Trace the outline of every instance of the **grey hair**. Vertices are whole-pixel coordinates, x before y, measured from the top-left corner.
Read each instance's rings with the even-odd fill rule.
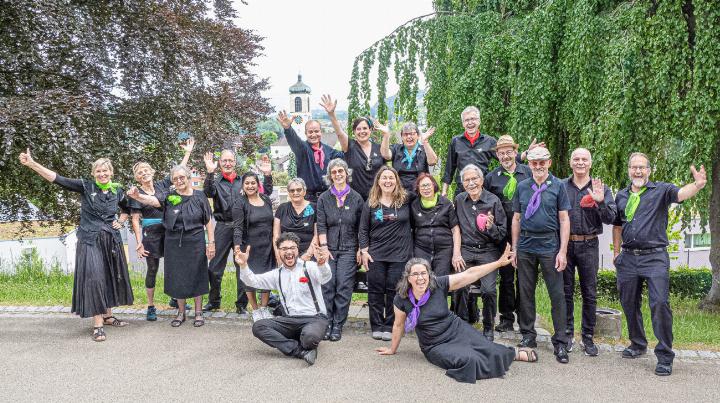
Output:
[[[327,168],[327,173],[322,177],[324,181],[328,186],[332,186],[331,170],[336,167],[340,167],[344,169],[347,174],[347,178],[346,182],[349,183],[352,181],[352,174],[353,170],[349,167],[346,161],[340,158],[335,158],[330,161]]]
[[[480,115],[480,112],[478,108],[474,106],[467,106],[461,113],[461,120],[463,120],[465,116],[466,115],[470,113],[475,113],[478,117],[479,119]]]
[[[298,177],[297,177],[290,180],[289,181],[287,185],[287,188],[289,188],[291,184],[296,183],[294,184],[299,184],[303,189],[305,192],[307,189],[307,187],[305,182],[302,178]]]
[[[460,172],[460,177],[461,181],[464,180],[464,176],[466,172],[472,170],[476,171],[479,176],[483,181],[484,179],[484,175],[481,169],[477,166],[473,164],[469,164],[463,168]]]
[[[432,291],[437,288],[437,278],[430,264],[426,259],[415,257],[409,260],[406,264],[401,278],[396,286],[397,294],[402,298],[408,298],[408,293],[410,289],[410,285],[408,280],[412,267],[416,265],[423,265],[427,270],[429,275],[428,290]]]
[[[98,167],[104,166],[108,168],[112,176],[114,173],[114,171],[112,163],[110,159],[106,158],[103,157],[98,159],[92,163],[91,172],[91,176],[94,177],[95,171]]]
[[[189,169],[184,165],[176,165],[171,168],[170,173],[170,178],[172,179],[175,173],[181,172],[182,170],[188,179],[191,177],[191,173]]]
[[[641,152],[634,152],[629,156],[628,163],[628,169],[630,166],[630,162],[632,159],[636,157],[640,157],[644,158],[647,162],[647,166],[651,169],[652,169],[652,165],[651,165],[649,157],[645,154]]]
[[[420,133],[416,124],[416,123],[410,121],[404,124],[401,129],[401,133],[403,133],[407,131],[414,131],[419,135]]]
[[[572,161],[572,159],[577,152],[585,152],[590,156],[589,160],[592,161],[592,155],[590,151],[586,148],[580,147],[573,150],[570,157]]]

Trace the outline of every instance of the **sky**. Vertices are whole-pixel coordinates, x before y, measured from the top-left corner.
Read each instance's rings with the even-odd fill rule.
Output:
[[[373,43],[389,34],[396,28],[412,18],[433,12],[432,0],[246,0],[247,6],[236,0],[238,15],[235,23],[242,28],[251,29],[264,38],[261,43],[265,48],[263,56],[257,59],[254,71],[259,77],[268,77],[272,88],[263,94],[277,110],[289,108],[288,88],[296,82],[298,73],[302,74],[304,83],[312,88],[311,109],[318,109],[321,95],[328,93],[338,100],[338,109],[347,109],[347,98],[350,89],[349,80],[354,58]],[[391,73],[388,94],[392,94],[398,88],[392,84],[394,74]]]

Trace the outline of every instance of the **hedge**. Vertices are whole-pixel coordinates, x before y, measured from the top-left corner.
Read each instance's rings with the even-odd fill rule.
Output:
[[[712,280],[712,273],[710,269],[706,268],[693,269],[685,267],[675,268],[670,270],[670,293],[676,296],[687,298],[699,299],[706,296],[711,286]],[[597,293],[598,297],[605,297],[617,300],[618,296],[616,278],[616,274],[615,270],[603,269],[598,272]],[[579,282],[576,278],[575,287],[576,295],[580,295]],[[645,293],[647,293],[647,287],[645,287]]]

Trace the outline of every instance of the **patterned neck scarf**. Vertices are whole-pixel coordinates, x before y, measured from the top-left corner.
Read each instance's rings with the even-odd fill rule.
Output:
[[[315,162],[319,165],[321,169],[324,169],[324,163],[325,155],[324,151],[322,147],[322,144],[318,143],[319,144],[310,145],[313,150]]]
[[[415,158],[420,145],[420,141],[417,141],[411,152],[408,152],[407,147],[403,147],[404,156],[403,161],[407,164],[406,168],[410,169]]]
[[[475,135],[471,137],[468,133],[467,130],[464,134],[465,138],[470,142],[472,148],[473,146],[474,148],[474,142],[479,138],[480,134],[480,132],[475,133]]]
[[[343,207],[344,205],[344,198],[350,191],[350,187],[346,182],[345,188],[342,190],[337,190],[334,184],[330,188],[330,192],[336,197],[337,201],[338,207]]]
[[[530,200],[524,216],[526,219],[530,219],[539,208],[541,203],[541,193],[548,188],[547,183],[544,183],[538,188],[537,184],[533,183],[531,187],[534,192]]]
[[[234,172],[228,173],[222,172],[222,174],[223,178],[224,178],[232,184],[236,178],[237,177],[237,173],[233,171]]]
[[[98,188],[103,191],[107,191],[110,190],[113,194],[117,194],[117,189],[121,186],[119,183],[115,183],[110,181],[108,183],[102,184],[96,180],[95,183]]]
[[[416,327],[419,316],[420,311],[420,307],[424,305],[429,299],[430,295],[430,291],[428,289],[422,296],[419,301],[416,301],[412,290],[409,290],[408,295],[409,300],[413,306],[413,309],[407,317],[405,323],[405,331],[406,333],[412,330]]]
[[[504,170],[502,174],[508,176],[509,178],[507,183],[503,189],[503,193],[504,197],[508,200],[512,200],[517,187],[517,180],[514,176],[516,172],[510,173]]]
[[[429,209],[433,208],[437,205],[439,198],[439,193],[435,193],[433,197],[432,195],[431,198],[427,199],[421,196],[420,200],[421,204],[424,209]]]
[[[629,198],[625,210],[626,217],[628,222],[632,221],[635,214],[636,210],[639,205],[640,201],[640,197],[648,188],[644,187],[638,192],[634,192],[630,191]]]

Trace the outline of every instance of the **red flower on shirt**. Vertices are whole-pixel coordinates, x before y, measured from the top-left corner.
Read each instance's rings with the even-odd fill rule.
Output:
[[[308,283],[309,281],[309,279],[307,277],[303,276],[299,278],[299,281],[302,283]]]

